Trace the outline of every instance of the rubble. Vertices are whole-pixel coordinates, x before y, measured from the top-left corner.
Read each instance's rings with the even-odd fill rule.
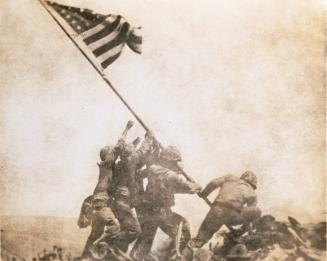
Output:
[[[264,215],[255,222],[248,229],[241,226],[235,227],[230,227],[225,230],[223,229],[217,233],[218,243],[213,247],[196,249],[193,254],[193,261],[231,261],[235,260],[266,261],[315,261],[326,260],[326,222],[302,224],[293,217],[289,217],[287,222],[283,222],[277,221],[272,215]],[[52,250],[46,249],[40,250],[40,252],[35,254],[33,261],[76,261],[83,260],[79,257],[72,257],[68,250],[60,246],[53,246]],[[2,260],[7,261],[13,261],[12,256],[2,254]],[[98,260],[110,260],[100,255]],[[16,258],[16,260],[29,260],[22,258]],[[172,260],[182,260],[181,258],[177,259],[169,259]],[[130,260],[126,258],[124,260]]]
[[[228,257],[235,251],[235,247],[240,248],[243,252],[244,257],[236,260],[249,260],[256,261],[263,260],[270,261],[275,260],[294,261],[307,260],[312,261],[325,260],[326,256],[326,222],[321,222],[314,224],[301,225],[295,218],[289,217],[289,222],[284,222],[276,221],[274,217],[270,215],[266,215],[255,221],[251,229],[245,230],[241,228],[236,229],[230,228],[228,232],[220,234],[223,238],[224,244],[215,246],[213,250],[214,255],[213,260],[229,260]]]

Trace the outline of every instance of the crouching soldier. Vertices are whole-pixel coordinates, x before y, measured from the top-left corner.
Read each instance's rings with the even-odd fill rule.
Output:
[[[214,202],[210,210],[206,216],[199,229],[197,236],[190,241],[187,248],[185,248],[183,255],[188,260],[190,260],[191,250],[193,248],[199,248],[209,241],[215,232],[216,233],[224,224],[230,226],[244,224],[248,223],[255,219],[260,217],[261,213],[260,209],[257,206],[257,197],[255,191],[257,187],[257,178],[255,174],[249,171],[247,171],[239,177],[229,175],[218,178],[210,182],[200,194],[201,197],[206,197],[214,190],[220,188],[219,193]]]
[[[179,223],[183,223],[182,232],[185,246],[190,237],[190,231],[188,223],[185,218],[171,210],[171,207],[174,206],[174,194],[179,193],[184,193],[193,194],[198,192],[202,189],[197,183],[186,181],[181,174],[178,163],[182,159],[179,150],[172,145],[162,150],[157,164],[152,165],[148,168],[144,170],[147,174],[142,174],[148,178],[148,184],[143,195],[143,203],[138,206],[138,215],[141,222],[142,233],[136,242],[133,248],[132,253],[133,258],[139,260],[143,260],[146,256],[150,252],[158,227],[172,239],[167,251],[163,251],[160,256],[154,257],[158,260],[168,260],[170,255],[175,246],[175,239],[178,231]]]
[[[93,207],[91,222],[91,232],[88,238],[81,257],[86,259],[92,257],[91,251],[90,251],[93,247],[93,243],[101,237],[105,233],[107,237],[114,238],[117,236],[120,230],[120,226],[119,223],[111,209],[108,205],[109,197],[106,192],[101,192],[93,195],[92,209]]]

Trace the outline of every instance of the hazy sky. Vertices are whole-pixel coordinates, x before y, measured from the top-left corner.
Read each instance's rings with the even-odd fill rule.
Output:
[[[59,2],[92,9],[102,13],[120,13],[134,25],[143,25],[143,55],[136,55],[126,48],[123,54],[107,71],[111,81],[163,143],[177,145],[181,150],[186,170],[204,187],[211,179],[230,173],[238,175],[249,169],[255,172],[259,177],[258,198],[264,213],[270,213],[282,218],[292,215],[304,220],[323,218],[325,192],[325,155],[324,20],[323,6],[317,1],[284,0],[280,1],[215,1],[133,0],[115,1],[87,1],[76,0]],[[1,213],[6,214],[78,216],[82,199],[91,193],[97,180],[98,171],[96,163],[101,146],[115,143],[128,120],[133,118],[39,3],[35,0],[23,1],[2,0],[0,4],[1,24],[0,56],[1,60],[0,92],[1,164]],[[208,208],[197,196],[179,196],[175,209],[190,218],[193,225],[197,225],[203,218]],[[138,135],[143,137],[145,131],[137,124],[130,135],[131,139]]]

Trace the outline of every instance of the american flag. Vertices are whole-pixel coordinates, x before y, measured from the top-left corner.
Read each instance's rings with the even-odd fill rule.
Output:
[[[96,13],[91,10],[63,5],[49,1],[45,1],[45,3],[58,13],[82,39],[83,41],[88,47],[101,65],[103,69],[115,61],[120,55],[126,43],[130,49],[137,53],[141,53],[142,38],[140,34],[140,27],[133,27],[120,15],[112,15],[114,14],[105,15]]]

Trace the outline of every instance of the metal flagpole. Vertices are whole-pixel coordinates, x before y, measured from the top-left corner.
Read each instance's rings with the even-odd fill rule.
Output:
[[[90,55],[86,48],[82,48],[83,44],[84,43],[78,44],[79,40],[75,32],[71,32],[73,31],[67,26],[65,26],[65,22],[61,23],[58,21],[63,20],[59,15],[57,15],[56,13],[53,9],[46,4],[43,0],[39,0],[39,1],[55,21],[72,41],[75,45],[81,52],[85,58],[89,61],[102,78],[128,109],[147,132],[149,129],[142,120],[131,107],[121,95],[109,80],[104,72],[102,68],[97,62],[92,59],[93,55]]]
[[[103,69],[93,57],[93,55],[86,46],[81,39],[70,27],[66,25],[66,23],[63,18],[62,18],[50,7],[42,0],[38,0],[46,10],[59,26],[71,40],[78,49],[89,62],[111,89],[123,103],[136,119],[147,132],[149,129],[142,120],[130,106],[113,85],[109,80],[103,70]],[[180,170],[182,175],[189,181],[194,182],[194,180],[181,169]],[[210,207],[212,203],[206,198],[202,198]],[[158,144],[162,147],[159,141]]]

